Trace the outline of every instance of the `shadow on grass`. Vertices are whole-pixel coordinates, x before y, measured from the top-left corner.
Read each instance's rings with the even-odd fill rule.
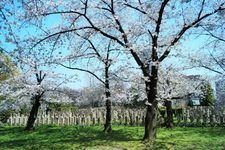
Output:
[[[22,127],[0,127],[0,149],[33,149],[31,150],[40,149],[84,149],[87,147],[99,147],[103,146],[109,147],[113,147],[118,146],[121,150],[121,147],[125,147],[128,145],[135,146],[135,144],[141,143],[141,140],[143,132],[143,128],[139,127],[128,127],[118,126],[114,127],[114,131],[110,134],[102,132],[103,127],[99,126],[52,126],[46,125],[37,127],[35,131],[24,131]],[[161,150],[162,149],[207,149],[211,146],[212,150],[220,146],[223,148],[225,139],[225,132],[224,128],[217,127],[215,128],[192,128],[186,127],[188,128],[176,128],[169,130],[164,128],[158,129],[158,136],[156,141],[154,145],[148,144],[144,146],[147,149]],[[118,143],[124,143],[125,145],[119,147]]]
[[[12,134],[19,132],[23,131],[24,130],[20,127],[8,127],[0,126],[0,135],[3,136],[10,134],[8,133],[14,133]]]
[[[132,131],[131,133],[123,130],[122,128],[114,131],[111,133],[103,133],[101,127],[90,126],[86,127],[82,126],[70,126],[66,127],[52,126],[39,126],[36,130],[31,132],[29,131],[24,131],[22,127],[4,127],[0,129],[1,134],[0,137],[0,148],[7,149],[64,149],[68,149],[73,148],[80,149],[86,147],[90,147],[104,145],[110,145],[114,142],[142,141],[140,140],[142,139],[134,138]]]
[[[107,146],[113,146],[116,145],[112,143],[119,142],[131,142],[140,141],[141,143],[141,139],[133,136],[134,132],[129,132],[126,130],[121,129],[115,130],[111,133],[106,133],[102,132],[102,128],[91,128],[81,127],[75,131],[79,131],[80,132],[75,132],[72,137],[68,137],[60,141],[57,142],[60,143],[69,143],[73,144],[74,143],[78,143],[77,147],[75,148],[81,149],[85,147]]]

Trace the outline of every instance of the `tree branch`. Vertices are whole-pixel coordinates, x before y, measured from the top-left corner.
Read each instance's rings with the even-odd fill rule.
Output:
[[[217,73],[223,75],[223,73],[219,71],[209,67],[202,64],[202,65],[199,66],[209,70]]]
[[[201,26],[205,31],[209,33],[209,35],[216,39],[218,39],[220,41],[225,42],[225,39],[221,38],[222,37],[217,36],[208,30],[203,26]]]
[[[200,11],[198,15],[198,20],[201,16],[202,12],[204,8],[205,0],[203,0],[202,3]]]
[[[32,49],[44,41],[48,39],[57,35],[60,35],[66,33],[73,32],[79,30],[88,29],[92,29],[92,27],[85,26],[87,27],[76,28],[68,30],[56,32],[57,33],[51,34],[49,35],[35,43],[31,48]]]
[[[100,78],[94,73],[88,70],[83,69],[75,67],[70,67],[60,63],[58,63],[59,65],[68,69],[81,71],[84,72],[88,73],[92,75],[98,80],[102,83],[104,84],[106,83],[102,80],[100,79],[102,78]]]
[[[123,44],[122,46],[126,48],[129,48],[131,53],[137,63],[141,68],[143,73],[147,76],[149,76],[149,74],[145,67],[145,66],[138,56],[134,49],[133,49],[130,47],[129,46],[129,42],[126,34],[119,20],[116,16],[115,12],[113,8],[114,8],[113,6],[113,2],[112,0],[111,12],[114,19],[119,28],[120,33],[121,32],[125,45]]]
[[[219,66],[225,73],[225,66],[218,61],[213,55],[210,51],[210,55],[213,59]]]
[[[182,28],[178,34],[172,41],[165,51],[159,59],[159,62],[163,61],[169,54],[170,52],[170,47],[175,45],[178,42],[185,32],[196,25],[204,19],[210,16],[211,16],[219,11],[224,10],[225,10],[225,8],[222,8],[222,7],[225,3],[225,2],[221,4],[217,9],[210,13],[208,13],[199,18],[198,18],[194,21],[188,25],[186,25]],[[201,12],[202,11],[198,12],[201,13]]]
[[[170,0],[164,0],[162,3],[161,7],[160,7],[158,19],[156,22],[157,23],[155,31],[157,33],[157,37],[160,31],[160,28],[162,20],[162,15],[163,17],[164,10],[166,6],[169,1]]]
[[[55,12],[43,13],[39,15],[45,16],[59,14],[77,14],[83,16],[84,14],[80,12],[76,11],[68,10],[70,11],[59,11]]]
[[[164,10],[166,6],[169,1],[170,0],[164,0],[162,3],[159,11],[158,14],[159,15],[157,20],[156,23],[155,33],[157,34],[153,35],[152,40],[152,61],[157,61],[158,59],[157,49],[158,45],[158,37],[160,32],[160,28],[162,20],[163,14],[164,14]],[[150,35],[152,35],[151,33]]]
[[[147,12],[141,9],[136,6],[132,6],[131,4],[125,3],[124,4],[124,5],[132,9],[136,10],[141,13],[148,16],[148,18],[149,18],[155,22],[157,21],[152,17],[149,16]]]
[[[87,41],[88,41],[88,42],[91,46],[95,53],[102,62],[102,57],[95,46],[93,42],[88,38],[84,37],[77,33],[77,35]]]
[[[104,36],[115,41],[121,45],[124,46],[126,45],[116,37],[113,36],[103,31],[99,28],[94,25],[90,19],[90,17],[89,19],[86,15],[84,16],[85,18],[89,23],[93,29],[99,32]]]

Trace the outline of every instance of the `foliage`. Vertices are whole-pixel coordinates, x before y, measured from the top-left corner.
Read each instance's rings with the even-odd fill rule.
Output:
[[[0,84],[1,86],[4,82],[5,81],[11,78],[15,77],[19,75],[19,73],[18,69],[12,61],[10,57],[1,51],[0,52]],[[11,101],[15,99],[11,99],[11,97],[4,94],[3,91],[3,90],[7,90],[3,88],[4,89],[0,89],[0,106],[1,116],[0,114],[1,119],[0,121],[1,121],[5,122],[13,111],[12,109],[6,110],[8,109],[6,109],[2,111],[1,106],[2,106],[1,103],[2,101],[4,104],[4,101]],[[9,82],[8,84],[13,84]]]
[[[6,96],[4,96],[0,95],[0,101],[3,100],[7,99],[6,98]]]
[[[200,100],[200,105],[203,106],[209,106],[214,105],[214,99],[213,90],[211,85],[208,81],[203,88],[202,91],[203,89],[203,95],[201,99]]]
[[[2,98],[2,101],[0,101],[0,122],[5,123],[6,123],[11,114],[15,112],[15,108],[14,110],[12,107],[14,100],[6,99],[6,97],[4,96],[0,97]]]
[[[6,123],[6,122],[12,114],[17,113],[26,115],[28,114],[30,110],[29,106],[25,103],[20,103],[18,100],[14,99],[10,99],[5,97],[5,99],[1,101],[0,102],[0,122],[5,123]]]
[[[77,106],[75,104],[71,103],[56,103],[50,102],[46,105],[49,105],[47,107],[48,111],[58,111],[63,112],[70,111],[74,112],[77,108]]]
[[[20,109],[18,110],[19,114],[21,114],[28,115],[30,111],[30,106],[26,104],[22,104],[24,105],[20,106]]]
[[[224,140],[225,136],[225,132],[223,128],[176,128],[168,130],[163,128],[158,128],[158,137],[154,145],[148,144],[144,144],[140,141],[142,137],[143,127],[134,127],[114,126],[114,131],[110,134],[105,133],[101,132],[101,127],[95,126],[67,126],[63,127],[57,126],[39,126],[36,131],[32,132],[24,131],[22,127],[0,127],[0,144],[2,149],[7,150],[12,149],[16,150],[23,149],[57,149],[94,149],[98,150],[109,149],[115,149],[144,150],[151,149],[155,150],[170,149],[178,150],[203,149],[212,149],[210,150],[219,149],[224,149],[225,147]]]
[[[193,106],[193,101],[192,100],[188,100],[187,106],[193,107],[194,105]]]
[[[147,100],[146,99],[142,100],[140,100],[140,96],[137,94],[133,94],[135,95],[131,95],[133,96],[129,99],[132,99],[127,103],[124,104],[125,107],[134,108],[144,108],[145,107],[145,103],[143,103]]]
[[[14,75],[18,75],[18,71],[15,65],[14,63],[13,65],[13,63],[9,56],[8,56],[2,52],[0,50],[0,82],[1,82],[10,78],[11,77],[16,76]]]
[[[7,110],[4,110],[0,112],[0,122],[5,123],[6,123],[9,118],[11,114],[15,113],[15,110],[9,110],[11,109]]]
[[[104,105],[105,104],[103,100],[104,94],[104,89],[102,85],[98,85],[94,86],[88,87],[82,89],[81,91],[80,89],[80,95],[78,103],[79,107],[84,107],[82,108],[89,107],[99,107]]]

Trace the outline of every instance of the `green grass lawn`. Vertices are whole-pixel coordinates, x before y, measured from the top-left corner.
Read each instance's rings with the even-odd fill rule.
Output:
[[[161,150],[165,149],[176,150],[197,150],[201,149],[206,150],[225,150],[225,129],[217,127],[213,128],[208,127],[206,128],[180,128],[168,129],[162,128],[158,129],[157,134],[158,132],[157,139],[154,145],[147,144],[143,144],[141,141],[144,131],[143,127],[133,127],[117,126],[113,126],[114,131],[110,134],[102,133],[102,127],[96,126],[63,126],[38,126],[34,132],[23,131],[23,127],[0,127],[0,149],[3,150],[15,150],[24,150],[28,149],[37,150],[51,149],[53,150],[76,149],[111,150],[131,150],[152,149]]]

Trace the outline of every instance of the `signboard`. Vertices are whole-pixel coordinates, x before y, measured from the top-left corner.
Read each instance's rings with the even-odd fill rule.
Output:
[[[200,105],[200,102],[199,97],[192,97],[192,99],[191,99],[193,103],[194,106]]]

